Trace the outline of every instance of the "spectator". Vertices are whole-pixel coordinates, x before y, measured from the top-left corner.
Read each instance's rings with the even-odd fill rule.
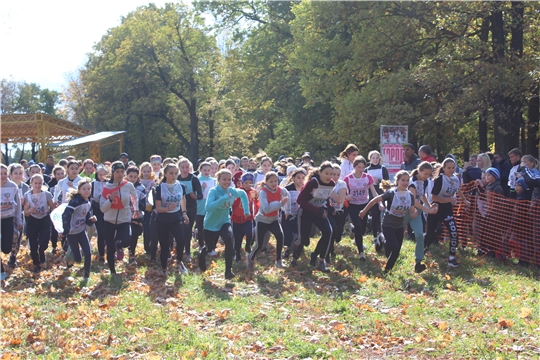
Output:
[[[431,163],[433,162],[437,162],[437,160],[432,156],[432,152],[431,148],[427,145],[423,145],[419,148],[418,153],[419,158],[420,156],[421,161],[427,161]]]
[[[123,163],[125,168],[127,168],[128,167],[129,157],[127,153],[124,152],[120,154],[119,160]]]
[[[46,161],[44,174],[48,175],[50,176],[55,165],[54,161],[54,157],[51,155],[49,155]]]
[[[508,181],[509,193],[509,197],[515,200],[517,196],[515,187],[516,181],[516,174],[520,172],[520,168],[522,153],[518,148],[513,148],[508,154],[509,161],[512,167],[509,174]]]
[[[502,153],[503,152],[497,151],[494,153],[494,157],[495,161],[497,161],[499,165],[499,169],[501,177],[500,181],[504,192],[505,196],[509,197],[509,188],[508,184],[509,176],[512,166],[506,159]]]
[[[413,145],[409,143],[405,143],[401,146],[403,146],[404,152],[404,160],[402,164],[401,165],[401,170],[405,170],[409,172],[410,172],[417,168],[417,166],[422,162],[419,158],[415,153],[415,149]]]
[[[499,164],[495,158],[492,152],[486,152],[486,154],[489,158],[491,162],[491,167],[495,168],[499,170]]]
[[[465,163],[465,166],[463,170],[463,183],[466,184],[472,182],[472,181],[481,179],[482,175],[482,171],[481,169],[477,167],[477,161],[478,155],[476,154],[472,154],[469,159],[469,163]]]

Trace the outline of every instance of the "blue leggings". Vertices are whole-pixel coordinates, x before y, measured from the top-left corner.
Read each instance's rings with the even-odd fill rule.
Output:
[[[416,246],[415,249],[415,258],[417,262],[423,261],[424,255],[424,237],[422,217],[423,217],[423,212],[417,209],[418,213],[416,218],[412,219],[409,212],[406,212],[404,218],[404,226],[405,228],[409,223],[415,235]]]

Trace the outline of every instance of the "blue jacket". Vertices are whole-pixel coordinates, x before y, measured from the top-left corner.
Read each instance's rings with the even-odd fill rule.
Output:
[[[204,230],[219,231],[224,224],[231,223],[230,214],[233,202],[235,198],[240,198],[246,216],[250,215],[249,208],[249,202],[246,194],[244,190],[238,189],[231,187],[227,189],[223,189],[219,184],[211,189],[206,200],[206,215],[204,221]]]

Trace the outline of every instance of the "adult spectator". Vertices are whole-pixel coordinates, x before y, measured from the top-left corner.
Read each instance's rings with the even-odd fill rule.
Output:
[[[500,181],[501,186],[503,189],[504,195],[508,197],[509,195],[509,188],[508,184],[509,176],[512,166],[506,159],[504,155],[499,151],[494,152],[494,159],[499,163]]]
[[[405,143],[401,146],[403,146],[404,152],[404,160],[402,164],[401,165],[401,170],[405,170],[409,172],[410,172],[417,168],[417,167],[421,162],[421,161],[417,155],[416,155],[414,146],[409,143]]]
[[[128,167],[129,157],[127,153],[124,152],[120,154],[119,160],[123,163],[125,168],[127,168]]]
[[[303,164],[301,165],[305,165],[313,167],[315,166],[314,162],[312,160],[311,153],[309,152],[305,152],[302,156],[302,160]]]
[[[53,174],[52,173],[52,171],[55,165],[54,161],[54,157],[51,155],[50,154],[47,158],[45,166],[44,174],[49,175]]]
[[[486,154],[489,158],[491,162],[491,167],[493,167],[499,170],[499,164],[495,158],[492,152],[486,152]]]
[[[520,168],[522,153],[520,149],[514,147],[508,154],[508,158],[510,163],[512,167],[510,171],[507,184],[509,188],[509,197],[513,199],[517,199],[517,194],[515,189],[516,181],[516,174],[520,172]]]
[[[476,180],[480,180],[482,176],[482,169],[478,168],[477,165],[477,161],[478,155],[474,154],[469,157],[469,164],[466,164],[465,168],[463,170],[463,183],[466,184],[472,182]]]
[[[418,153],[419,158],[420,156],[421,161],[426,161],[431,163],[433,162],[437,162],[437,160],[433,157],[431,148],[427,145],[423,145],[419,148]]]

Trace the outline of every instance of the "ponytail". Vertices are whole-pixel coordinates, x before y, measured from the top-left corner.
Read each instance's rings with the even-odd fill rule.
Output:
[[[342,158],[347,158],[349,154],[350,154],[356,151],[357,152],[359,151],[358,147],[356,145],[352,144],[348,144],[344,150],[340,153],[339,157]]]
[[[409,173],[405,170],[400,170],[395,176],[395,183],[391,183],[391,181],[389,180],[382,180],[380,187],[382,190],[386,191],[392,188],[397,186],[398,181],[404,176],[410,177]]]
[[[323,171],[328,168],[333,168],[333,167],[332,163],[328,161],[324,161],[320,166],[321,167],[312,169],[308,176],[308,182],[311,178],[315,177],[319,178],[319,174]]]
[[[426,170],[432,170],[433,172],[433,168],[430,162],[425,161],[421,163],[420,163],[417,168],[412,171],[410,175],[412,177],[418,175],[419,172]]]

